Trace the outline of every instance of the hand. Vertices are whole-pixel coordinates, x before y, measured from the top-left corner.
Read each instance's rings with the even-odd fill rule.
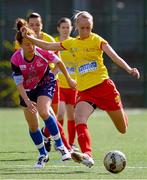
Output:
[[[131,71],[130,69],[129,74],[131,74],[133,76],[137,77],[138,80],[140,78],[140,74],[137,68],[131,68]]]
[[[28,100],[26,101],[25,102],[29,111],[33,113],[37,113],[36,103],[32,101]]]
[[[77,85],[77,83],[74,79],[70,78],[68,82],[69,86],[73,89],[76,89]]]

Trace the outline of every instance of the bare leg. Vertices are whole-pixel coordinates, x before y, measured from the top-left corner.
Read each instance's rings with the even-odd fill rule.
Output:
[[[66,109],[65,108],[65,102],[64,101],[60,101],[59,104],[58,116],[57,117],[58,121],[61,123],[62,127],[64,123],[64,117]]]
[[[124,111],[123,109],[119,109],[121,110],[111,111],[107,111],[108,114],[112,120],[115,126],[118,130],[120,132],[124,134],[126,131],[128,124],[127,120],[127,116]]]
[[[92,106],[88,103],[83,101],[82,101],[78,103],[75,108],[75,119],[76,125],[79,124],[83,123],[86,124],[89,117],[93,112],[94,110]]]
[[[38,114],[36,113],[31,113],[31,112],[26,109],[28,108],[23,108],[24,113],[26,121],[27,121],[29,128],[32,132],[35,132],[39,126],[39,121]]]

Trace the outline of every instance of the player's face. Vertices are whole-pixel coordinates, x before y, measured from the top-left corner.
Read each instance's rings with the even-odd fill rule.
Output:
[[[86,18],[81,17],[80,19],[79,17],[77,24],[77,28],[80,38],[83,39],[88,38],[91,32],[93,24],[92,26],[92,24],[91,20]]]
[[[70,35],[72,28],[71,23],[69,22],[64,22],[59,25],[61,26],[57,28],[60,35],[61,36],[62,36],[66,37]]]
[[[25,54],[29,55],[31,55],[29,56],[34,55],[34,46],[28,39],[24,38],[22,43],[21,46],[23,49]]]
[[[40,18],[38,17],[36,18],[30,18],[28,22],[28,26],[33,30],[34,30],[37,35],[39,34],[42,29],[42,23]]]

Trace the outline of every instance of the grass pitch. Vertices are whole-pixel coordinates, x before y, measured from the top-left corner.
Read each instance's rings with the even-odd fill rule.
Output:
[[[124,136],[118,133],[107,114],[104,112],[97,110],[89,119],[88,123],[92,138],[93,156],[95,164],[92,168],[88,168],[81,164],[76,163],[72,161],[64,162],[60,161],[60,155],[52,147],[52,151],[49,153],[50,161],[46,165],[44,169],[36,170],[33,169],[33,166],[36,161],[38,154],[29,136],[27,125],[24,119],[23,112],[19,109],[1,109],[0,112],[0,179],[67,179],[134,179],[147,179],[147,110],[127,110],[129,118],[129,127],[127,132]],[[103,159],[106,153],[111,150],[120,150],[126,155],[127,159],[127,165],[124,171],[118,174],[112,174],[107,171],[106,170],[103,165]]]

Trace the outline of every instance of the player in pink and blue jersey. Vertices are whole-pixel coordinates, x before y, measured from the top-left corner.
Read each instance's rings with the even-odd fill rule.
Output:
[[[37,162],[34,167],[37,168],[42,168],[49,159],[48,154],[46,150],[44,145],[43,136],[39,127],[39,123],[38,114],[40,115],[48,129],[54,140],[58,149],[61,154],[63,160],[71,159],[71,155],[65,146],[64,146],[60,136],[60,134],[55,118],[54,114],[51,108],[51,103],[54,93],[55,84],[56,82],[54,74],[51,71],[48,65],[50,63],[55,63],[64,74],[70,87],[75,88],[77,83],[71,78],[66,69],[64,64],[57,55],[50,51],[43,50],[35,46],[28,40],[21,35],[20,29],[23,25],[23,21],[19,18],[16,22],[17,28],[18,30],[16,36],[16,40],[20,43],[21,48],[14,53],[11,58],[11,63],[13,74],[13,78],[16,84],[18,91],[20,95],[20,104],[24,112],[25,118],[28,124],[29,129],[29,133],[31,137],[39,152],[39,157]],[[34,35],[34,32],[32,30],[28,30],[30,35]]]

